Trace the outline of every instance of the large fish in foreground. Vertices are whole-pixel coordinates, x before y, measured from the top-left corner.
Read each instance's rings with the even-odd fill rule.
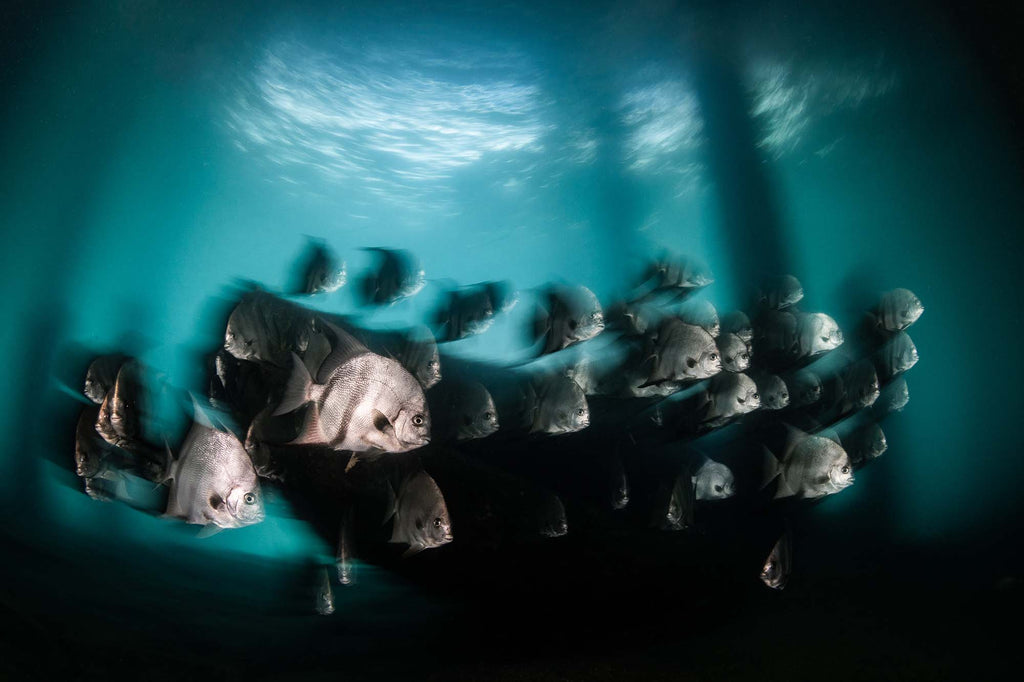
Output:
[[[430,440],[430,419],[422,386],[399,362],[371,352],[347,332],[327,323],[335,338],[334,348],[317,371],[315,381],[301,360],[293,354],[293,370],[274,416],[289,413],[308,403],[305,421],[300,433],[293,443],[325,445],[333,449],[360,452],[376,451],[388,453],[405,452],[425,445]]]
[[[216,428],[196,403],[194,420],[176,459],[172,459],[168,464],[167,479],[171,480],[166,515],[183,519],[189,523],[206,525],[212,524],[221,528],[236,528],[261,522],[265,516],[261,489],[254,466],[242,443],[230,432]]]

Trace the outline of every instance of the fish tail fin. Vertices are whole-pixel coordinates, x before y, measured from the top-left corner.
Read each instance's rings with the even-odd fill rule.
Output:
[[[271,415],[278,416],[292,412],[311,400],[310,393],[313,383],[312,377],[302,361],[293,351],[292,355],[293,363],[293,369],[285,387],[284,394],[277,408]]]

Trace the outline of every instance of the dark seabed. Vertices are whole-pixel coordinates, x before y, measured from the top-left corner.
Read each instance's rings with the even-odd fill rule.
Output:
[[[989,679],[1015,669],[1022,582],[1020,313],[1024,202],[1023,10],[956,2],[684,2],[360,2],[137,2],[6,3],[0,13],[0,181],[4,404],[0,442],[3,557],[0,561],[0,679],[443,680]],[[162,387],[145,422],[155,444],[177,446],[189,421],[177,395],[207,393],[209,354],[223,344],[226,317],[248,282],[325,313],[355,315],[375,330],[431,323],[446,290],[456,285],[508,279],[521,300],[480,335],[441,345],[442,369],[517,366],[533,358],[525,333],[546,284],[585,284],[608,310],[633,287],[644,264],[666,248],[707,263],[716,280],[700,294],[722,313],[744,307],[764,277],[793,272],[805,287],[804,309],[832,314],[851,346],[864,312],[882,292],[906,286],[920,297],[926,311],[909,330],[921,359],[906,374],[911,401],[884,421],[887,453],[857,471],[855,486],[816,501],[767,501],[750,479],[761,455],[746,431],[763,410],[696,441],[704,454],[735,464],[741,496],[697,507],[697,528],[671,533],[651,526],[645,506],[660,494],[642,444],[609,427],[626,409],[622,400],[589,397],[591,426],[572,436],[493,436],[456,447],[436,443],[417,455],[445,493],[454,521],[454,541],[403,560],[395,545],[366,543],[352,586],[334,585],[334,615],[314,614],[311,585],[334,551],[337,504],[265,483],[267,519],[255,525],[197,539],[197,527],[162,517],[162,488],[135,476],[128,484],[129,503],[92,500],[75,471],[75,430],[86,367],[100,353],[137,356]],[[462,456],[528,482],[520,500],[505,504],[504,541],[493,546],[461,519],[491,494],[463,484]],[[409,250],[426,271],[422,291],[387,307],[362,304],[358,295],[375,246]],[[346,286],[311,298],[294,295],[296,273],[312,237],[346,262]],[[563,502],[569,531],[562,537],[519,536],[530,498],[547,500],[553,489]],[[613,458],[637,481],[626,510],[594,502],[594,481]],[[793,572],[784,590],[770,590],[757,578],[765,557],[785,527],[793,536]],[[363,516],[360,532],[382,531]]]

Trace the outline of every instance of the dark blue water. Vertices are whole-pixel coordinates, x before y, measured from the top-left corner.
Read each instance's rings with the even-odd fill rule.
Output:
[[[997,647],[989,630],[960,648],[951,634],[973,626],[950,614],[963,608],[983,626],[991,605],[1019,603],[1019,488],[1024,479],[1018,426],[1022,188],[1018,95],[1003,66],[1016,54],[994,16],[946,7],[835,6],[827,12],[775,3],[651,3],[623,5],[366,3],[169,6],[148,2],[13,6],[4,31],[2,158],[5,407],[3,419],[4,611],[10,676],[31,678],[47,670],[88,678],[159,670],[166,678],[210,670],[226,676],[333,676],[373,671],[529,679],[611,679],[692,672],[701,678],[802,677],[824,665],[833,676],[950,676]],[[673,582],[674,540],[621,547],[568,536],[558,545],[464,565],[432,558],[393,572],[368,565],[330,620],[302,612],[304,571],[331,548],[278,497],[266,523],[199,541],[182,524],[84,496],[72,465],[76,391],[92,355],[115,350],[131,352],[178,387],[203,390],[202,355],[220,343],[222,317],[240,280],[284,289],[309,235],[325,239],[357,274],[371,262],[362,246],[406,247],[420,258],[430,280],[421,295],[372,315],[376,325],[424,320],[446,283],[508,278],[528,296],[549,281],[584,282],[607,304],[662,245],[698,256],[717,274],[706,296],[722,311],[738,306],[762,275],[789,270],[804,282],[807,306],[851,325],[870,296],[901,285],[917,292],[927,311],[911,331],[922,360],[908,375],[911,403],[885,425],[890,449],[846,490],[802,516],[803,565],[791,588],[777,596],[725,565],[708,585]],[[477,359],[509,363],[527,358],[520,332],[530,312],[524,303],[458,352]],[[351,286],[313,304],[334,313],[353,310]],[[707,549],[729,558],[728,539]]]

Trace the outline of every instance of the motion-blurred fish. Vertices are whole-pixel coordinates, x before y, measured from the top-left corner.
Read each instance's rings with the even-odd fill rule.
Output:
[[[845,402],[844,411],[854,410],[869,407],[874,404],[879,395],[879,380],[873,364],[866,360],[860,360],[850,364],[842,373],[842,379],[845,390]]]
[[[655,525],[663,530],[675,531],[687,529],[694,526],[695,490],[692,476],[685,471],[673,478],[666,500],[664,492],[660,492],[658,496],[663,502],[655,507]]]
[[[305,424],[295,444],[322,444],[336,450],[359,452],[376,451],[398,453],[417,448],[430,441],[430,419],[422,387],[412,375],[397,361],[373,353],[342,329],[325,322],[335,337],[335,347],[319,369],[315,382],[301,360],[293,354],[293,369],[282,398],[275,412],[275,416],[291,412],[308,403]]]
[[[545,537],[552,538],[564,536],[568,533],[568,524],[564,505],[559,497],[549,493],[542,500],[539,512],[540,524],[540,534]]]
[[[903,331],[919,319],[924,310],[923,306],[917,296],[907,289],[903,288],[897,288],[884,294],[874,312],[877,325],[884,331],[893,332]]]
[[[709,378],[719,373],[723,367],[714,338],[705,330],[698,326],[685,323],[677,318],[669,317],[660,324],[655,334],[649,338],[649,343],[652,347],[648,360],[652,365],[647,379],[640,388],[665,382],[698,380]]]
[[[334,597],[330,582],[329,574],[326,569],[321,567],[317,572],[317,580],[315,594],[315,610],[320,615],[331,615],[335,610]]]
[[[822,396],[822,382],[816,373],[806,369],[798,371],[791,376],[788,381],[790,401],[793,407],[802,407],[810,405],[820,400]]]
[[[778,477],[778,485],[775,497],[780,498],[792,496],[799,498],[815,498],[838,492],[852,485],[854,481],[852,466],[847,452],[836,442],[822,436],[808,434],[791,427],[781,458],[777,458],[768,448],[764,449],[765,470],[764,487]]]
[[[796,317],[797,327],[797,357],[802,358],[813,357],[838,348],[843,342],[843,334],[835,320],[824,313],[797,313]]]
[[[101,404],[109,391],[113,387],[122,364],[131,359],[121,354],[111,354],[97,357],[89,364],[84,384],[84,393],[94,403]]]
[[[691,257],[676,255],[665,251],[649,265],[644,274],[644,279],[640,286],[648,286],[649,290],[645,296],[650,296],[665,293],[672,293],[677,298],[682,298],[713,283],[714,279],[709,269],[697,260]]]
[[[883,417],[895,412],[902,411],[909,402],[909,389],[906,380],[903,376],[898,376],[882,388],[878,398],[872,408],[877,417]]]
[[[86,407],[80,414],[76,431],[75,454],[75,472],[83,481],[86,493],[95,499],[108,500],[115,496],[107,493],[105,485],[96,485],[96,481],[101,479],[119,487],[123,488],[126,473],[131,465],[125,452],[109,444],[97,434],[95,426],[99,413],[99,407]]]
[[[751,360],[748,346],[738,335],[731,333],[721,334],[715,341],[721,358],[721,365],[723,370],[731,372],[743,372],[749,368]]]
[[[678,308],[677,315],[683,322],[701,327],[713,337],[717,338],[721,330],[720,322],[715,307],[709,301],[701,300],[697,301],[687,301]]]
[[[887,443],[885,435],[880,426],[874,422],[870,422],[856,429],[842,440],[854,466],[860,466],[871,460],[881,456],[887,450]]]
[[[346,284],[347,278],[346,266],[343,261],[339,261],[330,249],[324,243],[316,241],[311,244],[311,251],[308,263],[304,271],[302,293],[310,295],[321,293],[328,293],[336,291]]]
[[[774,545],[766,560],[760,573],[760,580],[771,589],[780,590],[784,589],[791,573],[791,540],[790,535],[787,530]]]
[[[376,269],[362,278],[361,290],[366,303],[379,305],[390,304],[417,294],[426,284],[425,273],[412,253],[406,250],[373,247],[364,249],[379,255]]]
[[[582,390],[570,377],[555,374],[544,377],[528,384],[525,402],[525,420],[530,432],[553,435],[570,433],[582,430],[590,425],[588,403]]]
[[[425,549],[435,548],[453,541],[451,522],[443,495],[433,478],[422,469],[403,480],[395,500],[393,529],[390,543],[405,543],[409,545],[403,557],[411,556]]]
[[[237,359],[274,364],[286,368],[292,352],[302,354],[306,350],[313,327],[313,313],[260,290],[245,294],[230,314],[225,333],[224,348]]]
[[[789,274],[767,280],[759,291],[758,298],[761,303],[771,309],[781,310],[791,307],[803,299],[804,291],[800,281],[792,275]]]
[[[726,465],[703,456],[702,463],[693,474],[692,479],[696,500],[712,500],[725,499],[735,495],[735,482],[732,470]]]
[[[753,327],[749,318],[744,312],[738,310],[732,311],[721,317],[720,322],[720,329],[722,334],[733,333],[745,342],[749,346],[752,342],[754,334]]]
[[[912,368],[920,359],[916,348],[909,335],[904,332],[899,332],[885,343],[883,347],[876,353],[875,362],[881,380],[886,381]]]
[[[131,360],[121,365],[113,386],[107,393],[100,407],[95,427],[97,432],[111,445],[124,448],[132,448],[142,441],[141,413],[143,409],[142,400],[141,367],[137,361]]]
[[[446,341],[453,341],[484,332],[493,324],[496,315],[512,308],[518,300],[509,282],[487,282],[448,291],[446,302],[438,311],[436,320],[441,330],[440,337]]]
[[[262,493],[255,469],[241,442],[230,432],[215,427],[198,403],[194,403],[195,411],[192,424],[176,459],[169,460],[167,475],[170,485],[166,515],[183,519],[189,523],[206,525],[212,524],[221,528],[236,528],[261,522],[265,516]]]
[[[768,410],[778,410],[784,408],[790,404],[789,391],[784,381],[778,375],[770,374],[760,374],[755,377],[755,381],[761,398],[762,407]]]
[[[478,382],[447,382],[439,387],[436,403],[431,397],[431,405],[442,404],[444,409],[431,411],[435,416],[434,425],[442,434],[460,441],[484,438],[498,431],[499,427],[498,415],[493,398],[484,385]]]
[[[537,307],[533,327],[533,340],[543,339],[542,354],[552,353],[597,336],[604,328],[604,315],[597,297],[587,288],[581,285],[576,287],[556,286],[549,288],[546,293],[546,303]]]
[[[743,373],[731,373],[727,372],[716,375],[710,380],[706,395],[707,405],[703,420],[706,426],[717,427],[741,415],[754,411],[760,407],[760,397],[755,382]]]

